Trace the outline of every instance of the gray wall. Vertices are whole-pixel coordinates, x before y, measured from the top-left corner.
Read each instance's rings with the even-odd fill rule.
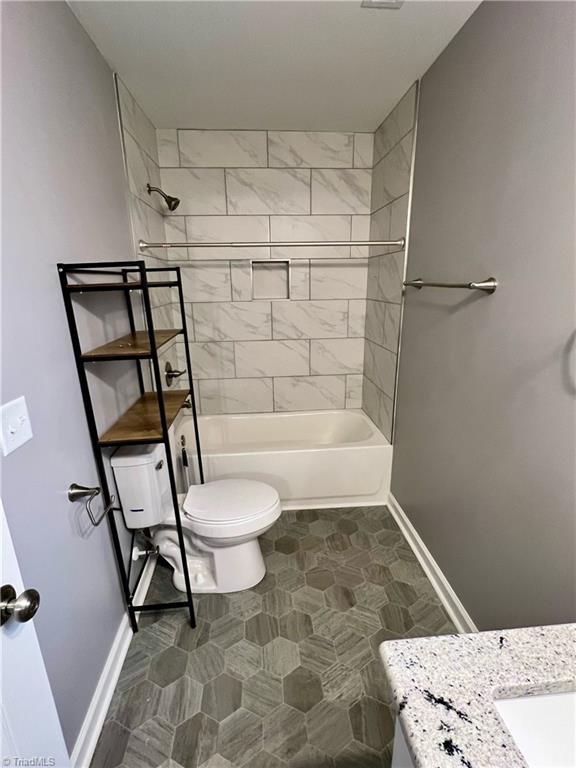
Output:
[[[107,527],[92,529],[80,507],[72,508],[65,496],[70,482],[97,483],[56,269],[56,262],[130,258],[131,247],[124,175],[112,77],[108,67],[65,3],[49,2],[2,3],[3,41],[3,127],[2,403],[23,394],[27,400],[35,438],[3,460],[2,497],[25,583],[40,590],[43,603],[35,621],[43,654],[68,747],[73,746],[124,610]],[[104,313],[95,303],[86,305],[81,319],[86,339],[104,340],[104,328],[121,330],[114,304],[106,300]],[[123,407],[102,370],[93,378],[97,396],[108,421]]]
[[[575,600],[575,425],[576,361],[574,321],[574,4],[548,2],[484,2],[422,79],[408,271],[408,276],[457,281],[497,276],[501,286],[493,297],[453,291],[407,291],[403,328],[392,490],[480,629],[573,621]]]

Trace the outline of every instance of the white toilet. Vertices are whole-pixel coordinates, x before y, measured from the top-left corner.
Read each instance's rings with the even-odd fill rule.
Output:
[[[215,593],[234,592],[248,589],[261,581],[266,571],[258,538],[274,524],[281,514],[281,505],[278,493],[273,487],[257,481],[238,479],[224,479],[190,487],[186,495],[180,495],[181,517],[192,589],[196,593]],[[174,570],[173,583],[178,590],[186,591],[164,451],[162,444],[121,448],[116,452],[111,461],[127,527],[139,529],[151,528],[153,542]]]

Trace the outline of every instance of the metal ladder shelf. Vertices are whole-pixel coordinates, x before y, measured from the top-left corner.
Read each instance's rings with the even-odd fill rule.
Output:
[[[202,484],[204,479],[195,400],[180,267],[146,267],[144,260],[136,261],[61,263],[57,265],[93,454],[96,464],[124,598],[132,630],[139,631],[135,613],[187,607],[191,626],[196,627],[195,615],[178,498],[174,465],[169,439],[169,428],[189,396],[195,431],[199,479]],[[186,600],[140,605],[134,603],[135,593],[151,553],[146,555],[134,586],[130,587],[132,563],[125,564],[116,517],[121,507],[115,506],[107,478],[104,451],[112,447],[161,442],[164,446],[186,590]],[[85,365],[94,363],[135,360],[140,397],[105,433],[99,436]],[[86,352],[82,352],[72,297],[84,294],[117,291],[123,293],[131,333]],[[178,335],[183,336],[190,389],[163,392],[158,350]],[[180,323],[176,329],[155,329],[149,291],[159,287],[177,288]],[[132,297],[134,292],[140,292],[145,330],[136,330]],[[148,362],[152,370],[151,379],[156,388],[151,393],[145,390],[142,362]],[[163,279],[149,280],[149,276],[156,273],[174,273],[177,279]]]

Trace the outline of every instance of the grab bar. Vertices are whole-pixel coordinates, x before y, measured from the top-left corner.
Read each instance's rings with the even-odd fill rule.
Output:
[[[406,287],[413,287],[419,290],[425,287],[452,288],[475,290],[479,290],[490,294],[495,292],[498,286],[498,280],[492,276],[484,280],[465,283],[452,283],[425,281],[421,278],[417,278],[413,280],[404,281],[403,285]]]

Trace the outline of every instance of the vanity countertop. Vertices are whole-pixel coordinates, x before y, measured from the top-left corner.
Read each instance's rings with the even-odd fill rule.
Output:
[[[414,765],[421,768],[525,768],[527,764],[495,708],[493,700],[542,693],[564,692],[574,689],[576,638],[576,624],[485,632],[384,642],[379,648],[392,691],[394,704]]]

